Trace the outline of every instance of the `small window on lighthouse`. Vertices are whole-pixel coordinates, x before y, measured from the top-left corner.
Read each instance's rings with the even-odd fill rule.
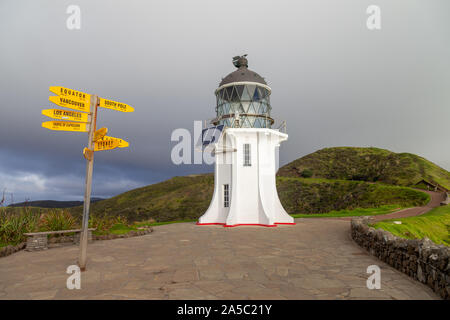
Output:
[[[227,208],[229,207],[229,184],[225,184],[223,185],[224,199],[224,207]]]
[[[244,166],[251,166],[250,149],[250,144],[244,144]]]

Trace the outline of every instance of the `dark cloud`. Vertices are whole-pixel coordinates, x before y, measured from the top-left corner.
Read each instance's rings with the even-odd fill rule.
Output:
[[[221,79],[234,69],[230,57],[248,52],[250,68],[261,74],[272,88],[273,116],[278,120],[287,119],[289,140],[281,146],[281,165],[323,147],[336,146],[375,146],[399,152],[417,153],[450,170],[450,150],[447,146],[450,93],[450,24],[445,13],[450,11],[450,3],[446,0],[427,2],[417,0],[377,1],[382,13],[382,30],[369,32],[365,25],[367,7],[372,1],[351,0],[343,1],[197,1],[75,1],[81,7],[82,23],[80,31],[66,30],[66,8],[74,1],[21,1],[5,0],[0,3],[0,37],[2,44],[0,55],[0,188],[6,187],[21,197],[63,199],[82,198],[85,166],[81,153],[87,139],[85,134],[53,132],[39,127],[45,117],[40,115],[40,109],[55,107],[48,100],[50,85],[61,85],[128,103],[135,108],[136,112],[127,114],[106,110],[100,111],[99,126],[108,126],[110,135],[129,140],[130,148],[98,153],[95,162],[94,195],[110,196],[132,188],[160,181],[175,175],[212,171],[210,166],[175,166],[170,162],[171,132],[178,127],[193,130],[193,121],[213,118],[215,103],[214,91]]]

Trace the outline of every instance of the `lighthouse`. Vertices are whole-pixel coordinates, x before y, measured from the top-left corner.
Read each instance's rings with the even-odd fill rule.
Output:
[[[218,224],[230,227],[245,225],[254,225],[274,227],[280,224],[295,224],[293,219],[284,209],[279,199],[276,188],[277,154],[280,143],[288,139],[288,135],[280,129],[273,129],[274,120],[271,116],[271,106],[270,101],[271,89],[263,78],[255,72],[248,69],[248,61],[246,55],[233,57],[233,64],[238,69],[223,78],[215,92],[217,101],[216,110],[216,116],[211,122],[215,129],[221,133],[215,139],[203,140],[203,145],[208,144],[214,156],[215,164],[214,191],[212,200],[208,209],[199,219],[198,225]]]

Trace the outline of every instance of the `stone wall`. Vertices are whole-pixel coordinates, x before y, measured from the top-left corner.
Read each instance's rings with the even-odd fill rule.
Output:
[[[27,251],[37,251],[44,250],[48,249],[48,236],[45,234],[38,234],[38,235],[27,237],[26,248]]]
[[[412,240],[400,238],[393,235],[389,232],[381,229],[374,229],[368,225],[373,221],[368,217],[358,217],[351,220],[351,235],[354,241],[369,251],[370,253],[391,266],[417,280],[429,286],[444,299],[450,300],[450,248],[443,245],[437,245],[430,240],[426,238],[422,240]]]
[[[97,240],[108,240],[133,237],[145,235],[153,232],[153,227],[146,227],[135,231],[131,231],[125,234],[116,234],[98,235],[94,235],[90,232],[88,241],[91,242]],[[79,245],[79,236],[77,237],[73,235],[65,235],[67,236],[51,237],[48,240],[48,245],[63,243],[73,243],[77,242]],[[6,246],[0,248],[0,257],[4,257],[12,254],[18,251],[25,249],[27,245],[26,241],[15,246],[11,245]]]
[[[0,257],[8,256],[9,255],[21,250],[25,248],[26,244],[26,242],[23,242],[19,244],[14,246],[15,245],[10,245],[3,247],[0,248]]]
[[[148,227],[139,230],[133,231],[131,231],[125,234],[118,234],[98,235],[93,235],[93,240],[109,240],[121,238],[126,238],[140,236],[148,234],[154,231],[152,227]]]
[[[89,243],[93,241],[102,240],[110,240],[122,238],[127,238],[145,235],[153,232],[153,227],[147,227],[142,229],[134,231],[129,232],[124,234],[117,234],[97,235],[93,234],[90,230],[88,233],[88,241]],[[80,232],[72,236],[64,236],[51,238],[48,240],[49,244],[74,242],[72,243],[79,244]]]

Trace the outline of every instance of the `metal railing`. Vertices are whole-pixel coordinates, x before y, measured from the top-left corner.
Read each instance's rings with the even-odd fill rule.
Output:
[[[209,119],[203,121],[203,129],[207,128],[210,125],[216,125],[218,124],[220,120],[232,117],[235,115],[233,114],[226,114],[228,115],[224,115],[217,117]],[[279,126],[272,129],[277,130],[283,133],[287,133],[287,124],[285,120],[283,120],[277,125]],[[270,117],[265,114],[264,119],[265,117],[266,124],[269,120],[270,121],[272,126],[276,125],[274,119]],[[248,116],[256,116],[263,117],[262,115],[248,114],[243,114],[241,115]]]
[[[285,120],[284,119],[278,127],[277,130],[278,130],[283,133],[287,133],[287,125]]]

